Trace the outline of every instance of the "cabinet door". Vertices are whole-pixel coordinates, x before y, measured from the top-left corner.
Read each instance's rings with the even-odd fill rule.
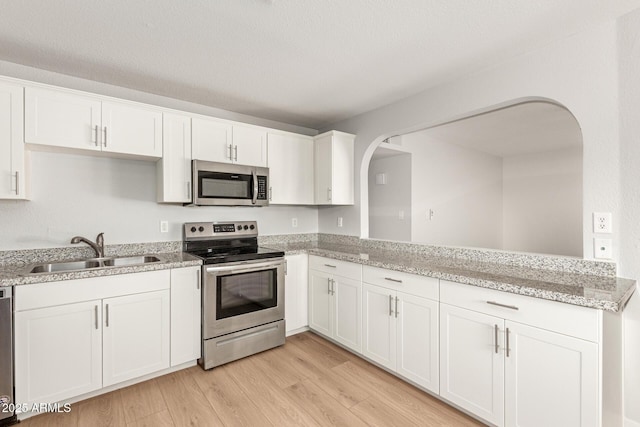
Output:
[[[339,342],[357,352],[361,352],[362,298],[362,285],[361,281],[337,276],[333,276],[332,295],[334,298],[335,309],[334,316],[334,339]]]
[[[59,91],[26,87],[25,92],[25,142],[35,144],[100,151],[101,105],[100,100]]]
[[[308,326],[308,263],[306,254],[298,254],[285,256],[286,267],[285,272],[285,309],[286,331],[288,333]]]
[[[24,141],[23,134],[23,87],[5,83],[0,83],[0,199],[22,199],[26,198],[25,177]]]
[[[354,205],[354,140],[353,136],[334,132],[332,148],[332,158],[331,156],[332,165],[331,204],[346,205]]]
[[[304,136],[275,134],[269,133],[268,140],[269,192],[271,204],[308,205],[314,204],[314,189],[313,172],[314,168],[313,151],[313,138]]]
[[[124,103],[102,102],[102,143],[104,152],[109,152],[162,158],[162,113],[158,111]]]
[[[158,163],[158,202],[191,203],[191,118],[187,116],[163,113],[163,151],[162,158]]]
[[[200,358],[201,352],[201,267],[188,267],[187,268],[171,269],[171,367]]]
[[[333,304],[333,299],[331,293],[331,279],[328,274],[314,270],[309,270],[309,290],[308,294],[309,302],[309,327],[313,330],[326,336],[331,337],[333,328],[332,322]]]
[[[192,118],[192,153],[193,159],[208,161],[231,163],[232,159],[232,125],[226,122],[197,118]]]
[[[363,355],[380,364],[392,370],[396,370],[396,333],[395,300],[396,292],[385,288],[368,284],[364,284],[362,289],[363,297],[362,309],[363,313],[362,321],[363,333],[363,342],[362,351]]]
[[[398,292],[396,301],[397,331],[397,355],[396,372],[435,393],[439,393],[439,322],[438,311],[439,303],[435,301]]]
[[[267,133],[265,129],[233,125],[233,152],[234,162],[239,164],[263,167],[267,167]]]
[[[331,137],[324,137],[316,140],[314,144],[315,148],[314,150],[315,156],[314,162],[315,178],[315,204],[332,204],[332,142]]]
[[[586,341],[513,322],[507,321],[509,354],[505,359],[505,370],[506,380],[505,417],[507,426],[528,426],[589,427],[598,425],[599,414],[598,393],[598,348],[596,343]]]
[[[504,356],[502,342],[500,338],[504,330],[504,320],[472,311],[440,303],[440,396],[497,426],[504,426]],[[496,330],[499,339],[496,343]]]
[[[169,309],[169,290],[164,290],[107,299],[103,300],[104,325],[103,340],[104,351],[103,358],[103,383],[105,387],[169,367],[170,350],[169,345],[170,334],[169,325],[170,314]]]
[[[15,317],[15,342],[16,402],[25,404],[42,403],[53,403],[102,388],[102,347],[101,300],[16,312]]]

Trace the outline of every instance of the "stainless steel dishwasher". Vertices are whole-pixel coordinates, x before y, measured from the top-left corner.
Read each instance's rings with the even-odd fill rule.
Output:
[[[13,355],[13,336],[12,313],[12,287],[0,288],[0,425],[7,425],[15,421],[14,410]]]

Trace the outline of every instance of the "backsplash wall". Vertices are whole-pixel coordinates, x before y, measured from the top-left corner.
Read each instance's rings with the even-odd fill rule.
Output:
[[[188,207],[156,203],[156,164],[152,161],[126,160],[75,154],[42,152],[31,152],[31,201],[14,201],[0,200],[0,250],[59,247],[68,245],[72,236],[81,235],[93,240],[99,232],[105,232],[105,244],[169,241],[182,240],[182,223],[196,221],[256,220],[261,235],[301,233],[316,233],[318,228],[318,207],[271,206],[259,208],[251,207]],[[169,233],[160,233],[160,220],[169,221]],[[294,217],[298,219],[298,228],[291,227],[291,221]]]

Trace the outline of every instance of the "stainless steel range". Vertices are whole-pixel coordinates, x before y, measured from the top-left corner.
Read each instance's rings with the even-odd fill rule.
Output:
[[[202,356],[199,363],[205,370],[222,364],[284,344],[285,340],[284,305],[284,252],[258,247],[257,241],[258,231],[256,221],[185,223],[184,228],[184,251],[202,258],[204,264],[202,268]]]

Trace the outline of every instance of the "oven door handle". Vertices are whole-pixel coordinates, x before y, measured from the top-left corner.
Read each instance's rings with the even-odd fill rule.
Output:
[[[227,266],[207,267],[206,270],[207,273],[218,273],[223,272],[233,274],[243,273],[247,272],[263,270],[271,268],[275,268],[280,267],[284,265],[284,260],[280,259],[279,261],[270,262],[266,262],[250,263],[238,265]]]

